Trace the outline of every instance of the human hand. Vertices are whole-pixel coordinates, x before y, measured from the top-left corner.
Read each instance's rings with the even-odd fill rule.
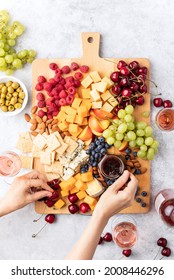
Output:
[[[47,185],[47,181],[46,177],[42,174],[36,171],[33,171],[29,173],[19,177],[16,177],[4,197],[1,199],[0,204],[0,216],[1,216],[16,210],[22,208],[28,204],[44,197],[50,197],[52,194],[53,190]]]
[[[103,193],[98,202],[93,213],[94,216],[103,216],[101,217],[107,220],[112,216],[119,212],[123,209],[128,207],[132,205],[136,191],[138,183],[138,181],[134,175],[128,171],[127,170],[110,186],[109,186],[107,190]],[[128,185],[122,190],[121,191],[122,188],[126,183]],[[128,180],[130,178],[129,182],[127,183]]]

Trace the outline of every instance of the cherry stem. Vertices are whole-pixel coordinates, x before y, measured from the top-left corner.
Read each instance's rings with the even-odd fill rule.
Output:
[[[118,259],[120,260],[124,258],[125,257],[123,256]]]
[[[154,258],[155,261],[160,251],[160,247],[155,257]]]
[[[163,255],[159,260],[161,260],[165,257]]]
[[[33,222],[37,222],[42,218],[45,213],[46,205],[45,206],[43,212],[39,218],[34,220],[33,221]]]
[[[46,224],[39,230],[37,234],[33,234],[32,237],[33,238],[34,238],[45,228],[48,223],[44,223]]]

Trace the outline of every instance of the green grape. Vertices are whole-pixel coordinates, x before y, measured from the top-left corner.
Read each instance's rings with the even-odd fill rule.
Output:
[[[131,105],[127,105],[125,108],[125,112],[128,114],[132,114],[134,111],[134,107]]]
[[[155,152],[153,148],[149,148],[147,152],[147,158],[148,160],[152,160],[154,158]]]
[[[28,53],[29,56],[33,58],[36,56],[36,52],[33,50],[29,50]]]
[[[133,121],[133,117],[129,114],[127,114],[124,118],[124,120],[128,123],[132,122]]]
[[[20,59],[16,58],[16,60],[15,58],[12,64],[14,68],[18,69],[22,68],[22,61]]]
[[[102,135],[103,135],[104,138],[107,138],[113,135],[112,131],[108,129],[107,129],[105,130],[104,130]]]
[[[120,120],[119,119],[115,119],[114,121],[113,119],[113,123],[118,126],[120,124]]]
[[[141,112],[143,113],[141,114],[144,118],[148,118],[150,116],[150,112],[148,111],[143,111],[145,112]]]
[[[127,122],[127,130],[129,130],[130,131],[135,129],[135,126],[133,122],[129,122],[128,124]]]
[[[116,139],[119,140],[123,140],[124,136],[122,133],[117,133],[116,135]]]
[[[12,32],[9,32],[8,34],[8,38],[12,40],[16,39],[16,34]]]
[[[122,143],[122,142],[118,140],[114,142],[114,146],[117,148],[120,148]]]
[[[5,44],[4,43],[0,41],[0,48],[2,48],[2,50],[5,46]]]
[[[13,70],[11,69],[7,69],[6,71],[6,75],[12,75],[13,74]]]
[[[136,132],[137,136],[141,136],[139,137],[144,136],[145,133],[143,129],[138,129]]]
[[[106,138],[106,142],[110,145],[113,145],[115,141],[115,138],[113,137],[110,137]]]
[[[4,49],[0,48],[0,57],[2,57],[6,54],[5,53]]]
[[[151,127],[149,126],[148,125],[145,129],[145,135],[146,137],[151,136],[153,131]]]
[[[130,141],[127,135],[128,134],[125,134],[124,139],[125,141],[129,142]]]
[[[137,145],[135,140],[131,140],[133,141],[129,141],[129,146],[132,148],[136,147]]]
[[[146,150],[148,149],[147,146],[144,144],[140,146],[140,150],[144,151],[148,151]]]
[[[137,125],[137,129],[145,129],[147,125],[145,122],[141,121],[139,122],[137,122],[136,127]]]
[[[159,144],[160,143],[156,140],[154,140],[151,146],[151,148],[155,148],[153,149],[158,148]]]
[[[7,41],[9,45],[10,46],[12,47],[15,46],[16,43],[14,39],[10,39]]]
[[[148,137],[146,138],[145,139],[145,143],[147,146],[151,146],[152,145],[154,140],[153,139],[152,137]]]
[[[125,110],[123,109],[122,109],[118,111],[118,116],[120,119],[124,119],[124,118],[126,114]]]
[[[12,63],[13,61],[13,56],[11,55],[6,55],[5,57],[5,61],[8,63]]]
[[[4,49],[7,53],[10,49],[10,46],[7,44],[4,45]]]
[[[123,133],[125,133],[127,130],[127,125],[125,123],[121,123],[123,124],[120,124],[118,128],[118,132]],[[121,111],[120,109],[119,113]]]
[[[23,28],[22,28],[19,26],[14,29],[14,33],[18,36],[22,35],[23,31],[24,32]]]
[[[144,143],[144,138],[142,137],[137,137],[136,142],[138,146],[142,146]]]
[[[22,59],[23,58],[27,56],[28,52],[27,50],[23,50],[17,53],[18,58]]]
[[[147,154],[146,153],[145,151],[140,150],[137,152],[137,156],[140,158],[145,158]]]
[[[129,141],[135,140],[136,139],[136,135],[135,132],[131,131],[130,130],[127,134],[127,135],[129,139]]]
[[[2,10],[1,12],[0,10],[0,22],[4,22],[2,23],[7,24],[10,18],[10,17],[7,11],[6,10]]]
[[[6,66],[6,62],[5,59],[0,57],[0,67],[5,67]]]

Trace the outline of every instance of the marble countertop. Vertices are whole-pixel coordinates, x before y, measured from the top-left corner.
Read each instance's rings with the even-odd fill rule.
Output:
[[[6,0],[0,0],[0,10],[5,9],[9,11],[12,18],[21,21],[26,27],[26,31],[18,43],[17,48],[34,48],[38,53],[38,58],[75,57],[81,57],[81,32],[94,31],[100,32],[102,36],[100,50],[100,55],[104,57],[149,57],[151,64],[151,78],[156,81],[165,99],[170,99],[174,102],[173,92],[174,84],[173,74],[174,64],[174,41],[173,37],[174,23],[173,11],[174,7],[174,2],[170,0],[153,1],[149,0],[136,1],[132,0],[119,1],[117,0],[89,1],[71,0],[67,1],[59,0],[30,0],[26,1],[18,0],[14,1]],[[32,234],[38,231],[44,223],[43,219],[36,224],[31,221],[37,217],[32,204],[25,208],[0,219],[0,259],[63,259],[74,243],[80,236],[90,218],[79,215],[57,215],[57,222],[46,227],[37,239],[31,239]],[[155,136],[160,142],[159,154],[154,159],[151,166],[151,209],[149,213],[132,215],[137,223],[139,239],[133,251],[132,259],[153,259],[157,251],[156,240],[162,236],[167,237],[170,245],[174,253],[174,242],[172,230],[162,223],[154,208],[154,197],[160,189],[174,187],[173,159],[174,161],[173,142],[174,132],[160,132],[153,123],[157,109],[152,107],[151,119]],[[0,117],[0,148],[14,147],[19,133],[26,130],[26,125],[22,113],[13,118]],[[99,245],[93,259],[119,259],[122,251],[113,244]],[[27,65],[23,70],[17,71],[14,75],[25,83],[29,92],[29,101],[25,111],[29,111],[31,104],[31,66]],[[2,179],[0,185],[1,196],[7,189]],[[109,221],[106,230],[111,230],[111,221]],[[174,259],[173,252],[170,259]]]

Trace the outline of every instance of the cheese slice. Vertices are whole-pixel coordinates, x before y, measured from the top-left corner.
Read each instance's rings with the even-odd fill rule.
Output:
[[[103,193],[104,189],[104,187],[99,183],[97,179],[93,178],[95,179],[89,182],[86,182],[87,187],[86,192],[89,196],[93,197],[97,197],[101,194]]]

